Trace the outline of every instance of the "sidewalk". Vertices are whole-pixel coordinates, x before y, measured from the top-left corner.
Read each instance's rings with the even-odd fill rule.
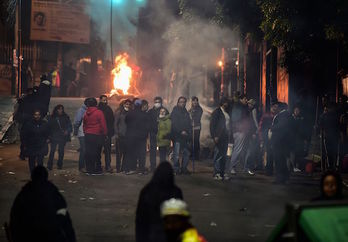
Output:
[[[0,96],[0,141],[3,141],[4,136],[8,129],[11,125],[12,121],[12,115],[14,110],[14,106],[16,102],[16,100],[14,97],[8,96]]]

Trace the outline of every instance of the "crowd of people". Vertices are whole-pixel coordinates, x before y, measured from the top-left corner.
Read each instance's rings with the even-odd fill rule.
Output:
[[[40,86],[31,90],[24,98],[20,99],[15,118],[20,124],[21,150],[20,155],[22,159],[29,158],[30,172],[37,164],[42,165],[44,156],[49,154],[47,168],[52,171],[55,151],[58,147],[57,169],[62,169],[63,165],[65,144],[70,141],[71,134],[77,136],[80,144],[79,171],[95,175],[114,171],[111,165],[112,142],[116,149],[116,173],[124,172],[128,175],[137,174],[146,174],[154,171],[157,165],[157,152],[161,161],[172,160],[175,174],[191,174],[188,168],[190,159],[200,160],[200,138],[203,110],[197,97],[191,97],[191,108],[187,109],[187,98],[181,96],[170,113],[163,105],[162,97],[155,97],[153,107],[149,109],[149,104],[147,100],[136,98],[123,100],[115,111],[109,106],[107,95],[100,95],[99,102],[94,97],[87,98],[77,112],[72,124],[62,105],[55,106],[51,114],[47,116],[50,97],[50,86],[43,76]],[[276,100],[271,103],[270,110],[260,115],[255,101],[237,93],[233,98],[221,97],[219,106],[210,114],[210,134],[214,144],[213,160],[214,166],[213,177],[217,180],[227,180],[241,169],[250,175],[254,175],[256,170],[265,170],[266,175],[272,176],[275,169],[275,183],[284,183],[288,181],[291,172],[302,172],[311,141],[312,129],[303,113],[301,105],[295,104],[290,111],[287,104]],[[341,165],[344,156],[347,152],[347,131],[348,117],[345,99],[338,104],[329,103],[325,96],[322,101],[322,113],[318,119],[318,129],[321,135],[323,169],[333,169]],[[146,167],[146,154],[149,142],[149,168]],[[102,151],[105,155],[105,166],[101,163]]]

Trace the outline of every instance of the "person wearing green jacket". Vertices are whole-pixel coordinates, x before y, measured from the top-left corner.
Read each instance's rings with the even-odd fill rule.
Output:
[[[171,142],[170,140],[171,126],[171,122],[170,115],[167,115],[167,112],[165,108],[161,108],[160,111],[158,122],[158,123],[157,144],[159,148],[160,156],[160,162],[168,160],[167,159],[167,153]]]

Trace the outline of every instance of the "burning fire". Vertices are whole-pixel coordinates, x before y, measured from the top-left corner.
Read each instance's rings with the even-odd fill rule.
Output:
[[[112,71],[113,77],[113,82],[114,88],[111,92],[111,95],[116,94],[128,94],[130,88],[133,74],[133,70],[132,69],[128,64],[129,55],[126,53],[125,53],[118,55],[115,59],[115,67]]]

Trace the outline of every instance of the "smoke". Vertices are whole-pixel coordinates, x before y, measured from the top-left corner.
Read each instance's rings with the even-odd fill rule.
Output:
[[[218,11],[221,11],[214,1],[209,0],[195,1],[179,1],[178,7],[181,7],[188,2],[191,4],[179,9],[180,14],[173,8],[168,7],[168,1],[164,0],[153,0],[151,7],[153,12],[151,25],[155,28],[161,23],[165,28],[161,37],[166,43],[165,49],[163,49],[162,70],[163,79],[160,84],[162,87],[158,91],[167,101],[170,106],[175,104],[178,97],[182,95],[188,97],[197,96],[201,99],[207,98],[208,100],[212,95],[212,84],[207,78],[207,71],[217,68],[217,64],[221,57],[222,47],[229,48],[236,47],[239,34],[237,30],[222,26],[222,14]],[[151,52],[155,53],[158,46],[152,46],[155,50]],[[151,86],[158,86],[158,82]],[[206,95],[208,91],[210,95]]]
[[[129,53],[133,56],[135,55],[135,46],[134,46],[137,29],[137,21],[139,9],[145,4],[145,1],[135,0],[88,0],[88,8],[86,8],[86,12],[91,18],[96,27],[97,33],[101,40],[105,43],[106,59],[110,59],[110,28],[111,6],[112,3],[112,14],[113,50],[114,56],[119,53],[125,51]]]

